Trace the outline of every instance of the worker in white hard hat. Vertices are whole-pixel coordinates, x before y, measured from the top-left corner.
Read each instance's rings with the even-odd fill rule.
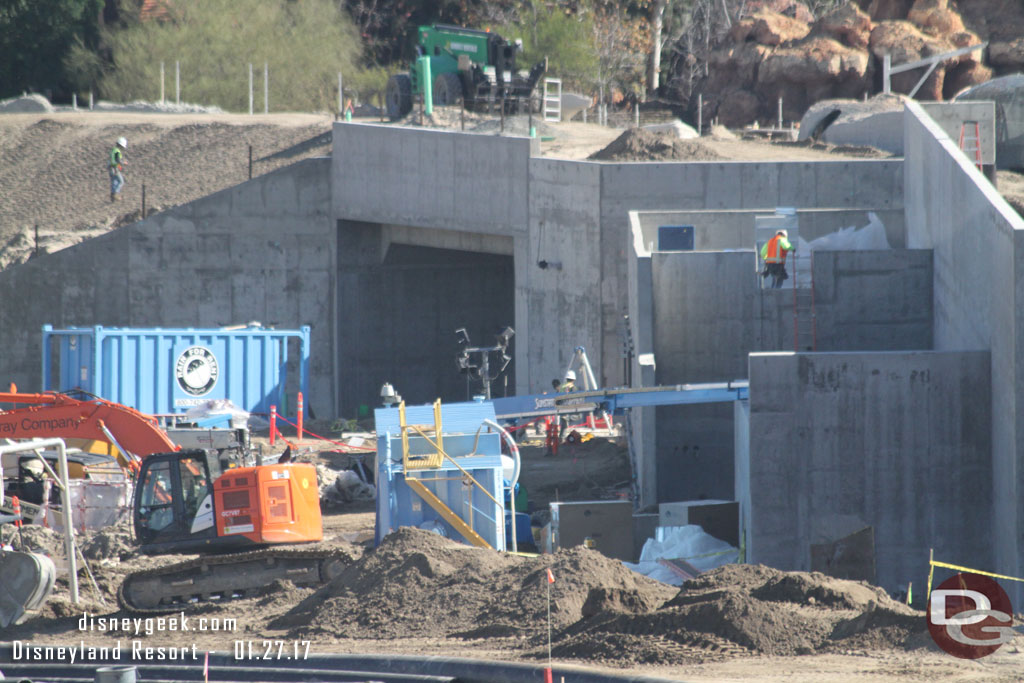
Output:
[[[762,277],[772,276],[772,283],[771,288],[781,288],[783,283],[788,277],[785,267],[786,258],[789,251],[795,251],[795,247],[788,241],[788,233],[785,229],[781,229],[769,240],[763,245],[760,253],[766,268],[761,272]]]
[[[123,173],[124,163],[124,153],[127,147],[127,139],[123,136],[118,138],[115,145],[110,151],[108,168],[111,186],[110,197],[111,203],[120,199],[120,193],[125,181]]]
[[[575,391],[575,386],[576,376],[574,371],[568,370],[565,375],[564,379],[559,389],[560,392],[568,392]]]

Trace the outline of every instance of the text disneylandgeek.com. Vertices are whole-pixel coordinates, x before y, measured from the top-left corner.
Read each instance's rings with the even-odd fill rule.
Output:
[[[79,631],[112,634],[123,634],[129,639],[110,645],[87,645],[83,640],[76,645],[46,645],[16,640],[12,642],[12,661],[57,662],[73,664],[77,662],[118,660],[169,661],[203,661],[207,651],[198,649],[197,645],[157,646],[147,645],[137,637],[167,633],[182,634],[192,632],[231,632],[237,629],[237,619],[228,618],[188,617],[183,612],[178,615],[144,618],[98,617],[86,612],[78,621]],[[231,647],[234,659],[289,660],[303,660],[309,657],[310,641],[256,640],[234,640]]]

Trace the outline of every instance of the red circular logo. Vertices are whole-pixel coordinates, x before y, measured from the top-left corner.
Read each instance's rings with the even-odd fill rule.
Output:
[[[938,646],[949,654],[966,659],[976,659],[989,655],[1012,638],[1012,608],[1008,595],[996,581],[988,577],[973,574],[959,573],[943,582],[931,592],[927,614],[928,627],[931,635]]]

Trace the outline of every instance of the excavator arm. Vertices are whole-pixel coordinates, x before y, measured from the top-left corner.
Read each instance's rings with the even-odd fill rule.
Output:
[[[159,426],[154,418],[126,406],[99,398],[80,400],[64,394],[51,392],[36,394],[9,392],[0,392],[0,404],[16,404],[12,409],[0,411],[0,438],[22,439],[27,438],[74,438],[110,442],[104,426],[122,448],[141,458],[156,453],[170,452],[179,449]]]

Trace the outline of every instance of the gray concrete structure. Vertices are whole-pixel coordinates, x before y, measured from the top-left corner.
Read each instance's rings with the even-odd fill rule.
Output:
[[[992,569],[1019,576],[1023,540],[1024,368],[1024,279],[1019,276],[1024,224],[921,107],[909,102],[903,123],[907,159],[810,162],[597,163],[540,158],[533,140],[361,124],[335,124],[333,160],[311,159],[0,274],[0,379],[37,389],[40,325],[214,326],[256,319],[284,327],[313,325],[310,405],[319,416],[353,416],[376,401],[381,381],[389,380],[411,400],[463,399],[466,387],[454,364],[454,327],[467,326],[476,343],[505,323],[514,326],[514,388],[518,394],[546,390],[579,344],[585,346],[603,385],[623,381],[623,336],[627,329],[633,342],[632,380],[635,385],[728,380],[745,377],[749,352],[792,348],[792,292],[758,290],[747,232],[754,216],[796,206],[805,237],[864,222],[869,210],[883,216],[894,251],[816,253],[814,271],[819,350],[874,352],[849,354],[863,378],[810,408],[838,425],[847,414],[867,445],[889,457],[870,466],[896,468],[897,432],[910,436],[908,462],[921,462],[920,424],[928,424],[942,441],[971,449],[971,489],[994,500],[985,517],[954,503],[965,523],[949,532],[990,536]],[[723,498],[735,478],[752,483],[765,473],[746,437],[764,416],[753,375],[750,406],[635,411],[632,417],[642,504],[700,496]],[[934,497],[922,496],[913,510],[876,498],[884,580],[902,581],[904,567],[891,558],[907,531],[896,522],[909,515],[934,520],[934,533],[950,520]],[[699,224],[697,253],[651,252],[647,234],[663,222]],[[907,371],[930,372],[926,406],[908,409]],[[804,432],[778,436],[794,448],[827,435],[812,422]],[[808,401],[820,388],[797,375],[787,388],[794,400]],[[892,493],[879,473],[862,471],[861,492]],[[989,432],[951,431],[965,414]],[[756,549],[774,530],[753,525],[750,538]],[[974,548],[970,539],[948,551],[958,558]],[[797,529],[806,524],[812,508],[797,507]],[[830,450],[849,473],[857,467]],[[873,424],[893,439],[865,432]],[[795,566],[795,556],[773,560]]]
[[[895,96],[888,102],[845,100],[835,100],[817,103],[806,113],[801,123],[800,140],[808,139],[819,121],[832,111],[838,110],[843,113],[821,134],[821,141],[836,145],[870,146],[902,156],[904,152],[904,103],[912,100],[904,96]],[[976,145],[972,139],[974,132],[973,125],[965,130],[965,148],[979,146],[982,166],[991,166],[997,163],[997,147],[1000,141],[997,134],[996,103],[985,97],[986,101],[928,102],[917,103],[948,136],[958,142],[962,127],[968,122],[977,122],[980,144]]]
[[[991,354],[991,395],[992,493],[991,524],[994,542],[994,571],[1019,577],[1024,569],[1021,557],[1024,542],[1024,399],[1024,279],[1019,276],[1024,262],[1024,221],[959,150],[957,146],[916,103],[908,103],[905,120],[906,160],[905,173],[908,246],[933,249],[935,277],[934,296],[934,345],[937,350],[987,349]]]
[[[58,328],[76,325],[151,327],[212,327],[256,321],[286,329],[311,324],[310,396],[307,400],[317,414],[330,415],[335,386],[333,361],[323,351],[330,348],[334,325],[334,226],[330,216],[329,158],[306,160],[58,252],[32,259],[28,263],[0,272],[0,339],[2,343],[2,378],[15,382],[23,392],[40,389],[41,326],[47,322]]]
[[[511,237],[515,279],[516,393],[542,392],[563,371],[575,346],[585,346],[603,385],[622,383],[623,315],[627,312],[629,222],[628,210],[701,209],[712,208],[772,211],[777,206],[830,207],[862,214],[869,209],[890,215],[902,213],[902,163],[898,161],[844,161],[809,163],[615,163],[575,162],[534,157],[536,140],[369,125],[337,123],[334,130],[334,192],[331,203],[343,234],[349,224],[368,222],[387,224],[398,239],[423,246],[447,246],[454,232],[483,243],[495,235]],[[347,390],[362,398],[379,389],[366,382],[346,385]],[[360,364],[363,351],[343,344],[346,362]],[[342,273],[358,264],[350,263],[343,248],[337,264]],[[372,291],[354,296],[373,297]]]
[[[657,247],[658,227],[669,225],[694,225],[695,251],[718,251],[734,249],[754,249],[754,217],[760,215],[770,215],[774,213],[774,209],[767,211],[763,209],[701,210],[679,211],[648,211],[636,212],[645,245]],[[859,228],[867,225],[870,221],[868,214],[874,212],[886,228],[886,236],[890,247],[897,249],[906,248],[906,237],[903,206],[886,210],[797,208],[800,236],[807,241],[853,226]]]
[[[709,252],[647,252],[635,232],[633,274],[638,283],[631,283],[631,318],[650,321],[650,330],[637,331],[636,354],[653,354],[655,366],[645,385],[713,382],[747,378],[747,356],[753,351],[794,350],[793,294],[787,290],[760,290],[755,272],[753,251]],[[813,273],[818,350],[924,350],[932,347],[932,283],[931,252],[924,249],[860,252],[815,252]],[[645,451],[657,453],[655,468],[644,480],[657,482],[657,488],[645,490],[645,500],[690,500],[733,496],[733,407],[728,405],[694,405],[645,409],[649,414],[636,433],[654,432]]]
[[[938,559],[973,567],[990,567],[996,534],[990,525],[991,470],[989,353],[975,352],[829,353],[825,354],[757,353],[750,356],[750,404],[738,410],[736,488],[747,533],[748,560],[788,570],[810,570],[810,544],[835,541],[868,525],[874,528],[877,583],[891,591],[922,581],[932,547]]]

